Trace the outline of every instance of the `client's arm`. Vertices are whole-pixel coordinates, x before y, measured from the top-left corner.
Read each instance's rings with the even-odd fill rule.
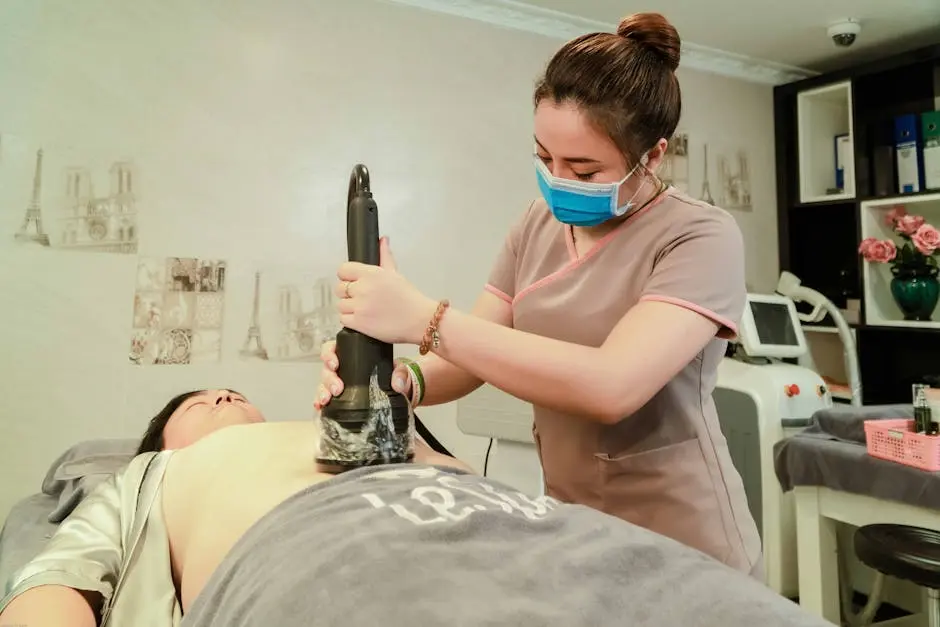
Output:
[[[428,406],[448,403],[463,397],[477,389],[483,383],[481,379],[435,354],[430,353],[418,359],[425,382],[425,395],[420,406]],[[512,308],[510,304],[488,291],[483,291],[471,312],[476,317],[507,327],[512,327]]]
[[[124,553],[121,512],[122,489],[127,481],[125,470],[108,479],[86,497],[60,526],[39,555],[23,567],[12,579],[8,594],[0,602],[0,626],[15,625],[41,626],[74,625],[96,625],[105,603],[109,603],[122,566]]]
[[[101,595],[97,593],[88,593],[59,585],[41,585],[29,589],[13,599],[0,615],[0,627],[56,627],[60,626],[79,627],[96,627],[101,603]]]

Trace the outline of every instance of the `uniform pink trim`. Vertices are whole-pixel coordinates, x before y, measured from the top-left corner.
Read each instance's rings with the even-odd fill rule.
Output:
[[[496,296],[508,304],[512,305],[513,299],[509,295],[490,284],[485,285],[485,290]]]
[[[624,226],[660,203],[670,195],[668,189],[655,200],[628,217],[609,233],[595,243],[582,257],[578,257],[574,240],[573,229],[570,225],[564,225],[566,242],[566,246],[570,257],[570,262],[559,270],[546,276],[518,292],[512,302],[513,304],[527,294],[563,277],[583,264],[612,241]]]
[[[681,299],[667,296],[657,295],[648,295],[640,298],[640,302],[648,301],[657,302],[663,302],[685,308],[695,312],[717,323],[723,327],[718,331],[718,336],[727,339],[734,339],[737,334],[737,327],[734,322],[708,309],[694,303]]]

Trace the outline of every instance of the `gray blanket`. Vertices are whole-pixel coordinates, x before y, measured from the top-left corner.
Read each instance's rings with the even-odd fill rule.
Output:
[[[839,406],[814,413],[812,426],[800,433],[777,443],[774,448],[775,471],[784,492],[796,486],[817,486],[940,510],[940,473],[932,473],[894,462],[879,459],[868,455],[865,443],[864,424],[865,420],[913,418],[912,405],[889,405],[860,407]]]
[[[217,569],[181,624],[185,627],[273,626],[413,627],[422,625],[607,626],[721,625],[727,627],[823,627],[829,624],[804,612],[757,581],[676,542],[586,507],[528,498],[492,480],[436,468],[408,465],[353,471],[294,495],[263,518],[245,534]]]

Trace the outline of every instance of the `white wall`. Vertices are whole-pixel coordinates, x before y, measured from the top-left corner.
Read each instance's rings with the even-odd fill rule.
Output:
[[[118,0],[50,1],[11,0],[0,5],[0,323],[4,334],[0,362],[0,517],[20,497],[36,491],[49,462],[68,445],[87,438],[135,436],[170,396],[186,389],[228,386],[246,393],[274,420],[309,419],[320,364],[243,361],[238,356],[248,325],[255,270],[273,267],[295,268],[328,278],[345,255],[344,220],[346,185],[352,164],[363,161],[370,167],[384,233],[389,234],[401,268],[423,291],[468,307],[482,286],[508,226],[537,192],[531,165],[531,91],[536,75],[560,41],[368,0],[321,2],[222,0],[129,3]],[[101,191],[113,160],[133,161],[139,214],[139,255],[224,259],[228,265],[221,361],[179,366],[135,366],[128,363],[137,261],[135,254],[75,252],[13,243],[30,198],[36,149],[44,148],[43,212],[54,243],[67,166],[78,162],[95,169]],[[685,118],[693,149],[708,138],[731,139],[749,148],[756,209],[738,216],[748,240],[748,277],[755,287],[771,288],[776,274],[771,89],[684,71]],[[423,417],[456,454],[480,466],[486,441],[462,435],[455,426],[453,406],[425,410]],[[699,190],[702,178],[692,165],[691,190]]]
[[[679,76],[683,94],[683,115],[679,128],[688,130],[691,156],[690,192],[697,197],[701,190],[705,172],[700,157],[705,143],[709,144],[709,176],[713,198],[717,198],[714,149],[742,147],[747,152],[753,196],[751,211],[731,210],[743,233],[746,249],[746,280],[751,291],[773,292],[779,273],[776,218],[775,156],[772,88],[705,73],[682,70],[680,65]]]

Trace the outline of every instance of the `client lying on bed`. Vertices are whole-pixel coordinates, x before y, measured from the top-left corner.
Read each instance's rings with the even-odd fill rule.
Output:
[[[252,626],[445,624],[568,625],[606,624],[663,625],[684,623],[727,626],[826,625],[750,578],[676,542],[585,507],[560,504],[549,498],[528,498],[499,483],[476,476],[462,463],[419,446],[416,463],[357,470],[336,476],[319,472],[312,461],[318,444],[315,421],[265,423],[259,411],[238,394],[214,390],[181,400],[146,448],[164,444],[177,450],[142,453],[120,474],[88,496],[62,525],[45,550],[16,576],[11,593],[0,604],[0,625],[133,625]]]

